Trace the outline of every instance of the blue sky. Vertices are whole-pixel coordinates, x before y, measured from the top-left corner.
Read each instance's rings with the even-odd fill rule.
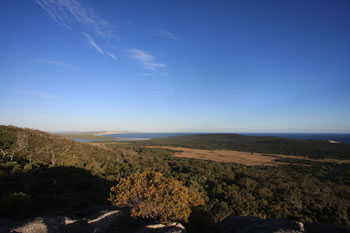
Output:
[[[333,0],[260,1],[123,1],[33,0],[23,1],[1,0],[0,5],[0,110],[0,123],[51,131],[120,130],[158,132],[326,132],[350,133],[350,2]]]

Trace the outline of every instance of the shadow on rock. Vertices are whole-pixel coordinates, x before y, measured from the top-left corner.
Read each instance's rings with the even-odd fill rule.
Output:
[[[277,219],[261,219],[257,217],[249,216],[229,216],[222,222],[218,226],[217,232],[224,233],[337,233],[350,233],[350,228],[338,225],[322,223],[307,223],[305,224],[291,220]]]

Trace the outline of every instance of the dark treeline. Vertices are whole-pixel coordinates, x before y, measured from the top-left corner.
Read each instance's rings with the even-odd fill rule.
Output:
[[[0,147],[2,151],[0,159],[0,215],[4,217],[29,217],[56,211],[68,211],[72,209],[86,208],[90,205],[107,202],[109,188],[123,178],[135,173],[147,170],[161,172],[164,176],[175,178],[191,189],[197,191],[205,201],[205,206],[194,209],[186,228],[190,231],[210,230],[213,225],[230,215],[251,215],[263,218],[285,218],[308,222],[323,222],[350,225],[350,165],[315,162],[299,160],[293,165],[267,166],[247,166],[238,164],[180,158],[172,157],[173,151],[159,148],[146,148],[140,143],[101,143],[85,144],[71,141],[67,139],[38,131],[0,126]],[[229,149],[229,139],[223,142],[219,139],[206,147],[204,141],[200,140],[201,148],[212,149]],[[165,144],[163,139],[146,142],[155,145],[176,145],[171,143]],[[20,205],[22,212],[14,216],[12,210],[18,210]],[[263,138],[260,145],[264,145],[263,141],[276,139]],[[195,142],[189,142],[188,146],[195,146]],[[179,137],[175,141],[183,141]],[[50,200],[53,204],[48,204]]]
[[[304,156],[315,159],[333,158],[340,159],[350,159],[350,144],[330,143],[328,141],[312,140],[300,140],[281,138],[269,136],[250,136],[234,134],[204,134],[200,135],[178,136],[164,138],[154,139],[147,141],[132,142],[138,145],[159,145],[170,146],[185,147],[201,149],[223,149],[250,152],[269,153],[274,154],[295,155]]]

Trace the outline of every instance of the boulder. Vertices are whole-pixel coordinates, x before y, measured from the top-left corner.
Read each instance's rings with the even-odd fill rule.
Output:
[[[122,218],[131,218],[124,210],[111,206],[98,206],[74,213],[69,216],[48,216],[35,218],[22,221],[16,221],[5,219],[0,219],[0,233],[105,233],[113,224],[113,227],[125,224],[133,224],[133,222],[126,221]],[[157,223],[150,221],[146,221],[144,222],[140,221],[140,225],[136,224],[136,232],[131,226],[128,232],[137,233],[186,233],[184,226],[180,223],[174,222],[167,225]]]
[[[24,221],[14,221],[2,219],[0,221],[0,233],[6,233],[10,232],[17,233],[59,233],[63,229],[64,223],[64,217],[60,216],[57,216],[53,217],[39,217],[37,218]]]
[[[224,221],[219,224],[218,223],[217,232],[224,233],[350,233],[350,228],[344,226],[332,224],[324,223],[307,223],[304,225],[303,223],[291,220],[277,219],[261,219],[256,217],[248,216],[228,216]]]
[[[223,233],[304,233],[304,225],[299,222],[289,220],[277,219],[261,219],[256,217],[250,216],[228,216],[223,222],[218,225],[218,232]]]
[[[306,233],[350,233],[350,227],[347,227],[339,225],[323,223],[306,223],[305,225]]]
[[[186,233],[186,231],[184,227],[181,223],[175,222],[173,222],[166,225],[162,224],[147,224],[140,229],[137,233]]]
[[[81,218],[72,218],[61,216],[53,216],[39,217],[34,219],[30,219],[22,221],[15,221],[4,219],[0,219],[0,233],[7,233],[11,232],[16,233],[76,233],[80,232],[89,233],[101,233],[105,232],[108,228],[122,216],[122,211],[111,206],[107,206],[103,207],[99,206],[94,209],[90,209],[87,213],[92,215]]]

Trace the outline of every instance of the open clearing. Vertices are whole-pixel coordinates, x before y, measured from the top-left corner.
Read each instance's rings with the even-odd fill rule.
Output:
[[[252,166],[257,165],[263,165],[272,166],[286,164],[290,163],[276,161],[277,159],[286,158],[313,161],[331,163],[350,163],[350,160],[325,159],[321,160],[308,159],[308,158],[300,156],[281,155],[275,154],[267,154],[247,152],[236,151],[230,150],[215,150],[195,149],[182,147],[160,146],[147,146],[150,148],[159,148],[168,149],[176,151],[173,155],[175,157],[191,158],[196,159],[211,160],[219,162],[226,162],[239,163]]]
[[[271,165],[285,164],[287,163],[276,162],[276,157],[271,156],[267,156],[257,153],[244,152],[228,150],[212,150],[196,149],[180,147],[153,146],[150,148],[161,148],[168,149],[176,151],[172,156],[179,157],[190,158],[207,160],[211,160],[219,162],[228,162],[239,163],[247,165]]]

